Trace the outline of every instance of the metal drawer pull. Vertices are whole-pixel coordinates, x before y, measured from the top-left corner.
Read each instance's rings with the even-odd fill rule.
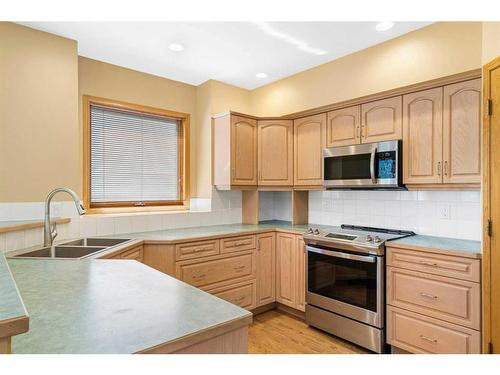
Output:
[[[438,299],[438,296],[429,294],[422,292],[419,294],[423,297],[430,298],[436,300]]]
[[[427,337],[423,335],[420,335],[420,338],[423,340],[433,343],[437,343],[439,341],[436,339],[432,339]]]
[[[235,267],[234,270],[238,271],[242,270],[246,268],[247,267],[243,265],[241,266]]]
[[[424,261],[420,261],[420,264],[428,266],[438,267],[438,265],[439,264],[430,262]]]
[[[194,275],[193,278],[196,279],[202,279],[206,277],[206,274],[202,274],[200,275]]]

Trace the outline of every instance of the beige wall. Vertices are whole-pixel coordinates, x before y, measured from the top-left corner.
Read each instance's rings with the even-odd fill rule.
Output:
[[[190,193],[192,197],[197,197],[197,165],[195,156],[198,145],[197,144],[196,97],[196,87],[191,85],[136,71],[110,64],[82,57],[78,57],[78,64],[79,103],[80,139],[82,131],[82,114],[81,109],[82,95],[89,95],[171,110],[190,114],[190,160]],[[83,152],[79,151],[80,158]]]
[[[59,186],[67,186],[81,193],[79,153],[80,142],[78,128],[78,79],[77,42],[7,22],[0,22],[0,202],[27,201],[42,201],[49,190]]]
[[[276,116],[308,109],[420,82],[481,67],[481,39],[482,25],[478,22],[447,22],[433,24],[397,38],[336,60],[257,89],[251,92],[251,113],[255,115]]]
[[[482,61],[483,65],[489,62],[500,55],[500,22],[483,22],[483,26],[482,33],[483,34],[482,41]]]

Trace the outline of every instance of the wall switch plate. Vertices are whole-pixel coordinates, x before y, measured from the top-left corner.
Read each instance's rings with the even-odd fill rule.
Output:
[[[451,211],[451,209],[449,204],[440,204],[438,208],[438,217],[441,219],[450,219],[451,217],[450,209]]]

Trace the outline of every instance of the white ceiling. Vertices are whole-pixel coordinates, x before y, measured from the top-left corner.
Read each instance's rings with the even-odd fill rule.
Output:
[[[257,23],[239,22],[20,22],[27,26],[77,40],[79,55],[195,85],[213,79],[248,89],[252,89],[366,48],[430,24],[430,22],[397,22],[392,29],[382,32],[375,31],[376,22],[261,22]],[[180,43],[186,47],[183,52],[173,52],[167,47],[171,43]],[[263,79],[255,77],[258,72],[266,72],[268,77]]]

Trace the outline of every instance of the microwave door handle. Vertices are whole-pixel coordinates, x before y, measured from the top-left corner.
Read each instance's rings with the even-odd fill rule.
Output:
[[[377,148],[376,147],[372,149],[370,157],[370,176],[373,184],[377,184],[377,182],[375,172],[375,158],[377,150]]]
[[[359,261],[367,263],[375,263],[376,261],[376,257],[370,256],[364,256],[346,253],[329,250],[314,247],[310,246],[306,246],[306,250],[309,252],[314,252],[316,253],[334,257]]]

